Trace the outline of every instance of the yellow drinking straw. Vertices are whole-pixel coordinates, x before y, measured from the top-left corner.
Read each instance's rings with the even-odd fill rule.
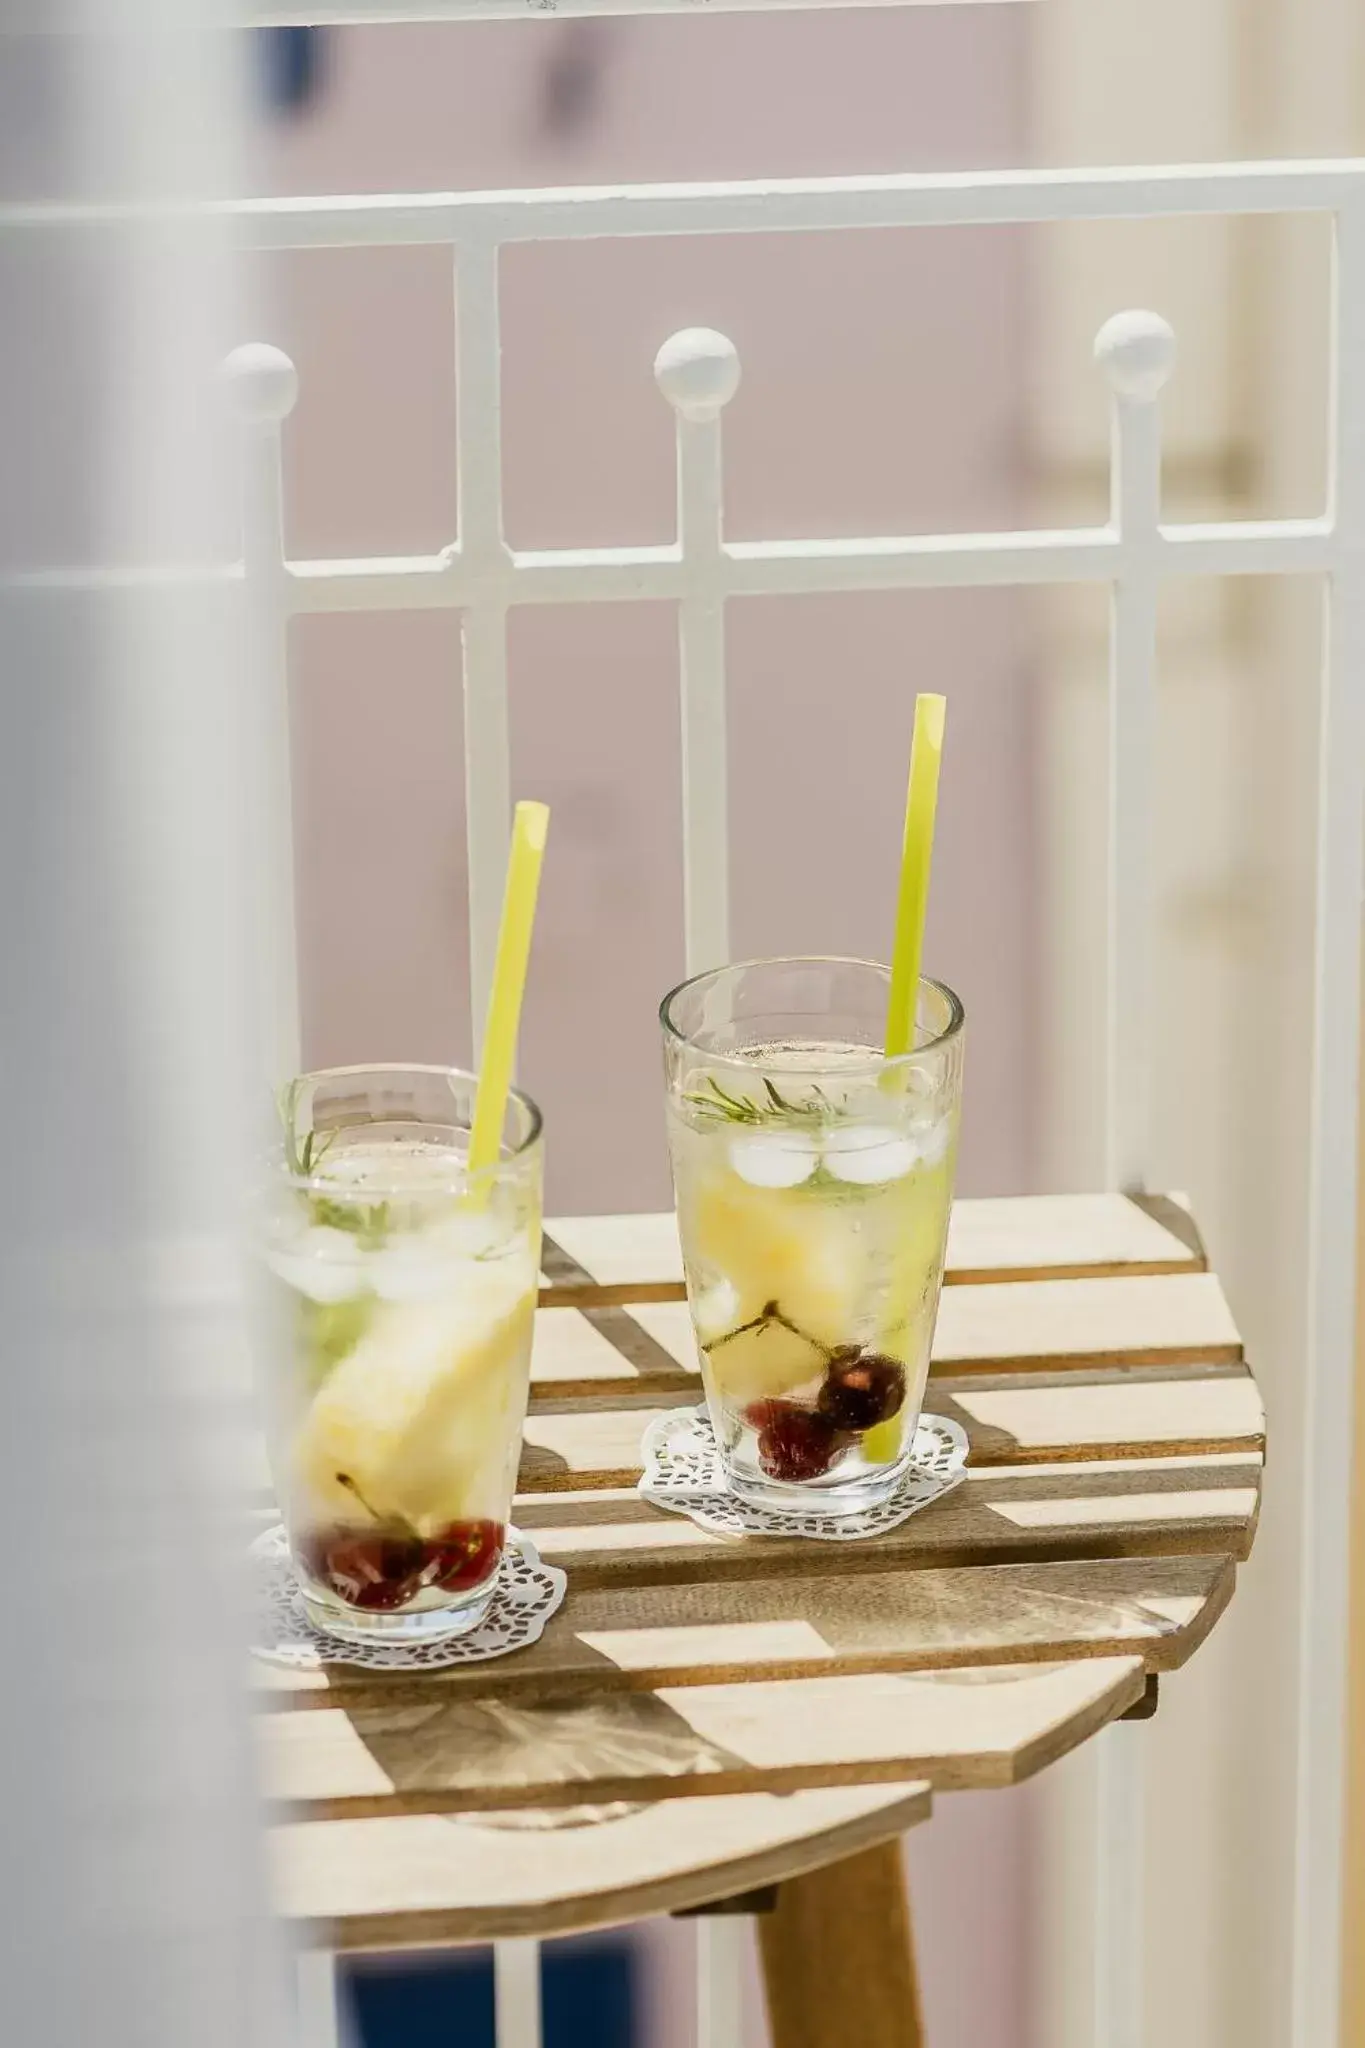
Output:
[[[501,1150],[501,1136],[512,1075],[540,876],[550,814],[544,803],[526,801],[516,805],[494,972],[490,993],[467,1165],[471,1177],[497,1163]]]
[[[916,701],[885,1038],[885,1055],[890,1060],[913,1050],[924,931],[929,889],[938,787],[947,703],[942,694],[918,694]]]
[[[946,707],[943,695],[919,694],[916,701],[885,1039],[885,1058],[894,1059],[913,1049]],[[913,1234],[908,1234],[894,1262],[879,1342],[886,1352],[909,1364],[913,1305],[922,1285],[922,1256]],[[901,1450],[902,1417],[897,1415],[865,1433],[862,1454],[873,1462],[891,1461]],[[884,1074],[883,1084],[895,1089],[897,1074]]]

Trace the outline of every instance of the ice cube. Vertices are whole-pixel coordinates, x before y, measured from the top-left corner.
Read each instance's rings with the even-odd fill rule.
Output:
[[[734,1139],[730,1144],[729,1157],[732,1170],[751,1187],[779,1189],[797,1186],[811,1177],[816,1170],[819,1154],[817,1143],[811,1134],[795,1130],[778,1130]]]
[[[303,1230],[287,1244],[270,1250],[267,1256],[272,1270],[293,1289],[318,1303],[325,1304],[356,1298],[368,1290],[367,1272],[354,1235],[327,1225],[314,1225]]]
[[[439,1244],[441,1255],[447,1259],[484,1260],[507,1252],[518,1244],[515,1223],[491,1206],[482,1210],[463,1210],[446,1217],[430,1235],[431,1241]]]
[[[381,1298],[391,1302],[414,1302],[449,1294],[460,1284],[460,1263],[419,1242],[393,1243],[371,1254],[368,1263],[370,1283]]]
[[[693,1304],[693,1320],[703,1343],[726,1334],[735,1328],[740,1319],[740,1296],[729,1280],[722,1277],[695,1297]]]
[[[916,1144],[893,1129],[876,1125],[845,1125],[828,1133],[824,1142],[824,1165],[829,1174],[845,1183],[869,1186],[891,1182],[905,1176],[920,1162],[920,1152]]]
[[[951,1138],[950,1122],[946,1117],[931,1124],[918,1124],[913,1127],[911,1135],[917,1152],[919,1163],[928,1168],[933,1168],[940,1164],[946,1156]]]

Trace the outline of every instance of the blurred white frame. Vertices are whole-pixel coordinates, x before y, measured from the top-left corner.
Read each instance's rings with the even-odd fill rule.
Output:
[[[1310,888],[1315,792],[1311,707],[1321,636],[1315,591],[1281,580],[1272,585],[1196,584],[1172,593],[1163,609],[1156,999],[1154,1173],[1190,1187],[1268,1394],[1276,1477],[1231,1621],[1139,1735],[1145,1751],[1143,2040],[1178,2048],[1277,2048],[1291,2038],[1296,1699],[1280,1647],[1296,1640],[1298,1604],[1307,1053],[1302,995],[1311,971]],[[1205,222],[1196,238],[1157,222],[1140,239],[1071,228],[1054,237],[1045,256],[1038,339],[1040,463],[1049,517],[1086,490],[1105,464],[1105,426],[1073,368],[1094,319],[1118,289],[1172,318],[1183,356],[1164,417],[1168,501],[1213,500],[1220,517],[1254,494],[1255,515],[1305,512],[1323,501],[1328,350],[1327,241],[1315,221]],[[1365,23],[1348,0],[1110,0],[1056,0],[1035,22],[1035,122],[1044,161],[1140,161],[1348,153],[1365,142]],[[1048,593],[1047,908],[1053,1013],[1044,1031],[1052,1100],[1050,1178],[1059,1187],[1094,1180],[1102,1146],[1101,1036],[1104,809],[1104,618],[1068,592]],[[1049,2048],[1094,2048],[1091,1978],[1097,1750],[1094,1745],[1039,1786],[1046,1854],[1037,2039]],[[1348,1982],[1342,2048],[1365,2045],[1365,1986]]]

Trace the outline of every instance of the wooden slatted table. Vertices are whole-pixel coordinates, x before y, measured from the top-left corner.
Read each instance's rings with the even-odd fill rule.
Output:
[[[338,1666],[310,1674],[258,1671],[267,1792],[285,1809],[273,1834],[279,1899],[307,1938],[344,1950],[577,1930],[717,1900],[778,1881],[777,1909],[760,1921],[775,2048],[910,2048],[920,2037],[897,1837],[928,1814],[933,1790],[1006,1785],[1030,1776],[1121,1714],[1148,1710],[1155,1676],[1183,1665],[1219,1618],[1256,1529],[1264,1449],[1263,1409],[1222,1292],[1180,1201],[1108,1195],[958,1203],[927,1406],[962,1423],[972,1445],[966,1481],[896,1530],[856,1545],[720,1538],[639,1499],[639,1438],[652,1416],[701,1394],[672,1217],[591,1218],[549,1224],[517,1520],[548,1558],[568,1568],[570,1593],[540,1642],[508,1660],[395,1680]]]

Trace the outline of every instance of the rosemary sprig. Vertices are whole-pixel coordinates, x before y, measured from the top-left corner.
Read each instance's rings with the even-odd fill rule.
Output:
[[[309,1198],[310,1219],[314,1224],[353,1233],[362,1249],[379,1249],[383,1244],[391,1227],[391,1209],[387,1200],[370,1203],[340,1201],[331,1197],[316,1195]]]
[[[352,1201],[334,1196],[311,1193],[306,1197],[310,1224],[342,1230],[354,1234],[363,1249],[381,1248],[392,1225],[389,1202]],[[297,1079],[280,1091],[277,1104],[284,1131],[286,1161],[291,1178],[299,1181],[311,1178],[339,1134],[336,1129],[320,1134],[312,1127],[300,1138],[298,1130],[298,1107],[302,1081]]]
[[[303,1083],[301,1079],[295,1079],[280,1091],[276,1103],[283,1128],[287,1163],[291,1176],[297,1178],[310,1177],[336,1138],[336,1130],[320,1134],[311,1127],[300,1140],[298,1129],[298,1104]]]
[[[819,1127],[833,1120],[839,1113],[818,1084],[812,1084],[810,1102],[796,1102],[785,1097],[767,1074],[761,1077],[765,1100],[730,1093],[714,1075],[707,1073],[701,1089],[684,1091],[681,1098],[700,1114],[719,1122],[754,1127],[793,1125],[806,1128]]]

